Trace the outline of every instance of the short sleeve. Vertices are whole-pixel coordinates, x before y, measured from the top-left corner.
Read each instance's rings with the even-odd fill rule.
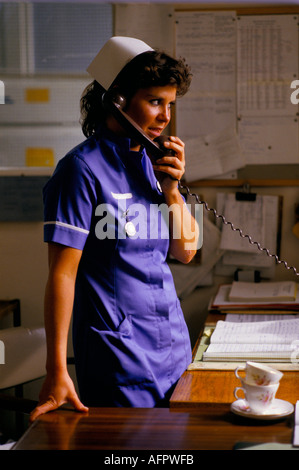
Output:
[[[44,242],[54,242],[82,250],[89,234],[96,201],[94,179],[91,171],[83,159],[75,155],[68,155],[58,163],[57,167],[53,175],[45,186],[43,191],[44,209]]]

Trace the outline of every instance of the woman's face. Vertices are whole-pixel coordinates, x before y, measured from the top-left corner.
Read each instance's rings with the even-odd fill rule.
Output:
[[[129,105],[126,109],[126,113],[133,119],[152,140],[159,136],[168,124],[171,117],[171,107],[174,103],[176,98],[176,92],[177,90],[175,86],[170,85],[160,87],[156,86],[143,89],[139,89],[130,101]]]

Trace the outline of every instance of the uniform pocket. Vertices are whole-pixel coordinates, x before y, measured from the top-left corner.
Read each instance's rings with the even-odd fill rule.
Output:
[[[130,317],[125,317],[120,323],[117,329],[117,332],[125,336],[132,336],[132,324],[130,320]]]

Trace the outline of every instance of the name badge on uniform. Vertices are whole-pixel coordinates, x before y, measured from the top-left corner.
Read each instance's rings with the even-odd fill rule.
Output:
[[[126,222],[125,226],[125,230],[127,234],[129,237],[133,237],[136,233],[136,229],[133,223],[131,222]]]

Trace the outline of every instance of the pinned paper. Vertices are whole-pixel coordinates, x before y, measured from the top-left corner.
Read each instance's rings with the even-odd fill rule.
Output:
[[[50,167],[54,166],[55,161],[54,156],[54,152],[52,149],[48,148],[27,148],[26,151],[26,166],[35,167],[41,167],[48,166]]]
[[[25,91],[25,101],[28,103],[48,103],[50,100],[50,96],[49,89],[47,88],[27,88]]]
[[[0,104],[5,104],[5,88],[4,83],[1,79],[0,81]]]

